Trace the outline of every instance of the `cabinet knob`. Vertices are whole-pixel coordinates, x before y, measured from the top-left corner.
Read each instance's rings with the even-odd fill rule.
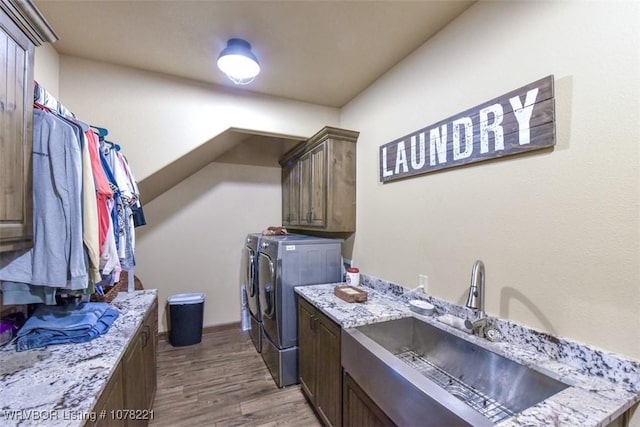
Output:
[[[318,330],[317,329],[317,325],[320,319],[317,316],[313,315],[310,318],[310,329],[314,331]]]
[[[149,338],[149,331],[150,329],[148,325],[144,325],[144,329],[148,329],[142,331],[142,346],[143,348],[147,346]]]

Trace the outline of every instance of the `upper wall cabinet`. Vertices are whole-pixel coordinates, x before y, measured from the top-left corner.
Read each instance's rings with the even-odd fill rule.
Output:
[[[330,232],[355,232],[356,192],[356,143],[359,132],[329,127],[325,127],[310,139],[299,144],[285,154],[280,160],[282,168],[282,213],[283,225],[291,229],[312,230]]]
[[[3,71],[0,81],[0,253],[30,247],[32,243],[32,192],[31,169],[32,139],[33,78],[34,46],[57,40],[56,36],[33,5],[28,1],[0,0],[0,66]]]

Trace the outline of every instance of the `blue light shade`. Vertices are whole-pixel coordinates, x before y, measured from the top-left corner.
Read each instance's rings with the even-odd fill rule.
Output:
[[[218,67],[236,84],[248,84],[260,73],[260,67],[257,58],[251,50],[251,45],[243,39],[232,38],[228,40],[226,48],[220,54],[217,61]]]

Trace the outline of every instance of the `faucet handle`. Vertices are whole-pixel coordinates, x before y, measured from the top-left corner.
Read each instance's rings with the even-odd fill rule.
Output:
[[[473,331],[473,334],[478,336],[481,338],[486,338],[485,331],[487,327],[487,318],[481,318],[474,321],[471,321],[468,319],[465,320],[465,327]]]

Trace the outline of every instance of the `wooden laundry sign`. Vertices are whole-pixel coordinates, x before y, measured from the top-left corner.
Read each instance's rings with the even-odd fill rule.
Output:
[[[551,75],[461,113],[383,145],[379,148],[380,182],[386,182],[421,174],[553,146],[555,141],[554,79]]]

